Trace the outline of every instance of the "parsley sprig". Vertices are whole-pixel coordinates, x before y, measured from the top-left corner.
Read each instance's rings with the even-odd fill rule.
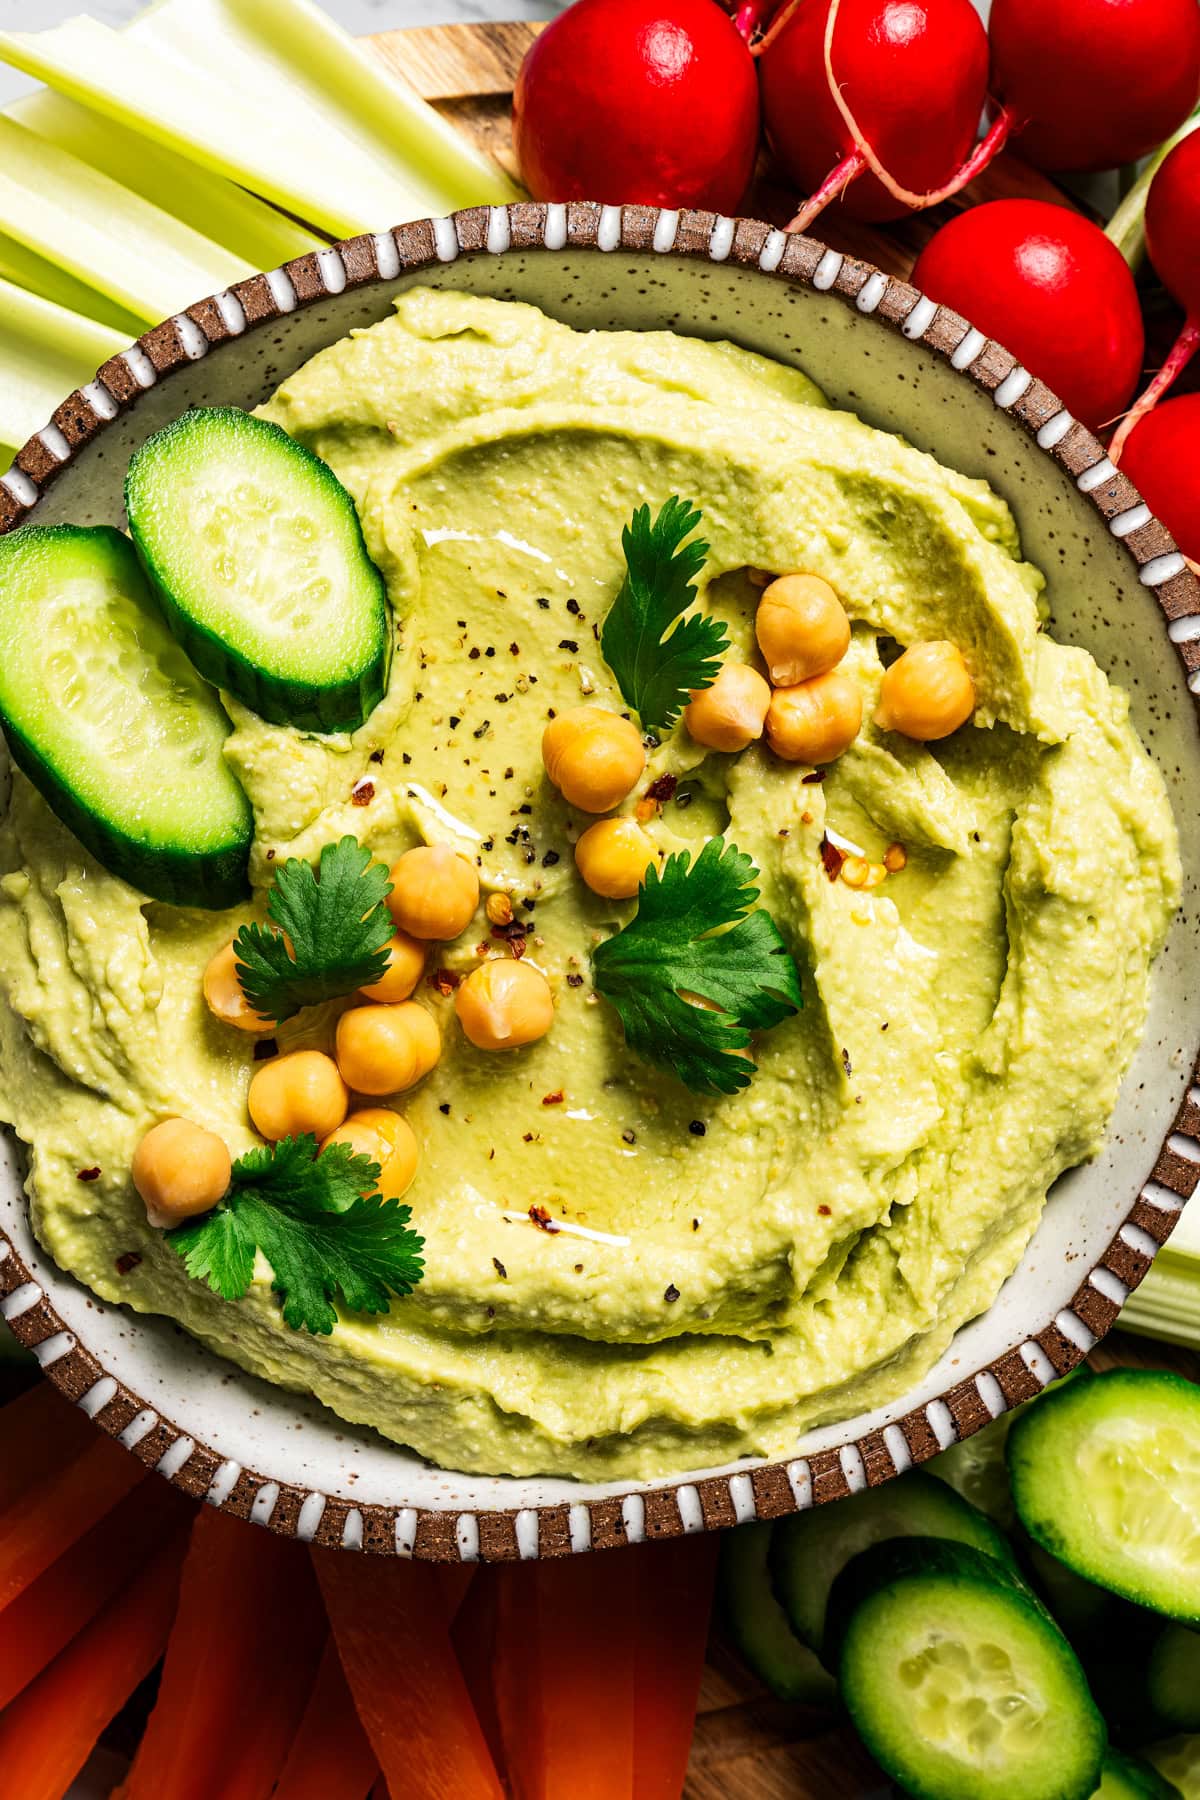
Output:
[[[328,1335],[336,1322],[335,1298],[350,1312],[375,1313],[387,1311],[390,1295],[406,1296],[422,1277],[424,1239],[408,1227],[412,1209],[397,1201],[385,1201],[374,1191],[381,1174],[380,1166],[339,1143],[318,1154],[317,1138],[307,1134],[248,1152],[234,1165],[231,1189],[216,1209],[167,1233],[167,1240],[183,1259],[189,1275],[202,1280],[226,1300],[240,1299],[249,1290],[258,1249],[272,1266],[274,1290],[282,1296],[283,1319],[293,1329]]]
[[[680,618],[696,597],[695,581],[710,546],[701,539],[684,542],[700,522],[701,513],[692,503],[673,495],[665,502],[653,524],[647,504],[637,509],[621,537],[628,570],[623,585],[604,622],[600,647],[628,705],[637,712],[646,731],[658,733],[672,726],[693,690],[711,687],[719,672],[720,660],[729,645],[722,622],[701,613]],[[678,620],[668,636],[666,628]]]
[[[668,858],[660,874],[651,865],[641,889],[637,914],[625,928],[598,947],[593,956],[594,984],[619,1011],[628,1046],[644,1059],[676,1074],[691,1091],[733,1093],[748,1085],[753,1067],[739,1052],[749,1047],[751,1030],[768,1029],[799,1009],[802,997],[797,970],[775,922],[765,910],[756,909],[758,871],[751,859],[721,837],[709,840],[693,861],[685,850]],[[712,1004],[717,1011],[695,1004],[696,997]]]
[[[243,926],[234,941],[238,977],[249,1004],[262,1015],[281,1023],[304,1008],[341,996],[379,980],[388,966],[387,945],[394,929],[384,899],[390,888],[387,870],[351,835],[321,850],[318,872],[303,858],[290,858],[278,868],[267,902],[268,915],[276,929],[254,922]]]

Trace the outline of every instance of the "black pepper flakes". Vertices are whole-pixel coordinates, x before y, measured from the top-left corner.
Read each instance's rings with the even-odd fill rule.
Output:
[[[122,1276],[129,1274],[141,1264],[143,1259],[140,1254],[130,1251],[123,1254],[116,1259],[115,1266],[117,1273]]]
[[[542,859],[542,867],[551,867],[557,864],[560,860],[560,853],[550,848],[544,855]]]
[[[706,1135],[706,1124],[700,1120],[693,1119],[689,1124],[689,1131],[693,1136],[702,1137]]]
[[[371,752],[369,758],[370,762],[381,765],[385,759],[385,751],[381,748],[377,748]]]
[[[636,1135],[633,1129],[627,1127],[621,1134],[623,1142],[630,1145],[636,1143]]]
[[[694,1233],[700,1229],[700,1220],[697,1218],[693,1218],[692,1223],[692,1229]]]
[[[676,1302],[680,1297],[680,1292],[674,1283],[670,1283],[664,1291],[664,1301],[669,1304]]]
[[[474,729],[473,736],[477,739],[482,739],[490,729],[491,720],[485,719]]]
[[[449,1116],[451,1111],[451,1104],[448,1102],[444,1102],[439,1104],[438,1110],[445,1116]]]
[[[541,609],[546,610],[550,608],[551,603],[549,599],[545,597],[538,597],[536,601],[537,606]]]
[[[505,1266],[498,1257],[493,1256],[492,1259],[494,1267],[500,1279],[507,1280],[507,1271]]]
[[[573,616],[579,616],[581,611],[578,601],[573,597],[566,600],[566,608]]]
[[[577,973],[568,973],[566,979],[568,987],[577,988],[583,985],[584,978]]]
[[[578,641],[573,639],[565,638],[559,641],[558,648],[573,654],[578,654]]]
[[[822,768],[817,768],[802,777],[802,784],[809,785],[822,783],[825,780],[827,771]]]
[[[851,1077],[853,1072],[851,1061],[847,1048],[843,1047],[840,1052],[841,1061],[847,1078]]]
[[[471,648],[468,654],[470,660],[477,660],[481,657],[481,652],[478,646],[476,646]]]
[[[461,722],[461,716],[451,715],[449,718],[449,723],[451,730],[457,729],[457,728]]]

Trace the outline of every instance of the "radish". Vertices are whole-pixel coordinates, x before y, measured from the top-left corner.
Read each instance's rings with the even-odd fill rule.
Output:
[[[971,153],[987,92],[988,40],[971,0],[793,0],[780,11],[757,49],[768,137],[781,165],[799,188],[812,196],[789,227],[801,231],[836,197],[850,217],[876,221],[899,217],[909,209],[934,203],[966,183],[993,155],[1010,127],[1005,116],[972,157]]]
[[[542,31],[522,63],[514,94],[513,137],[522,178],[535,199],[586,199],[734,212],[750,181],[758,148],[760,113],[756,71],[745,40],[714,0],[579,0]]]
[[[1122,411],[1138,379],[1144,352],[1143,324],[1135,285],[1127,264],[1098,227],[1070,209],[1041,201],[1003,200],[975,206],[945,224],[922,251],[913,272],[913,283],[935,300],[948,305],[1009,348],[1030,371],[1050,385],[1077,418],[1095,431]]]
[[[1139,420],[1127,438],[1121,467],[1188,557],[1200,562],[1200,394],[1190,394],[1165,402]]]
[[[1096,170],[1120,167],[1150,152],[1183,122],[1200,97],[1200,9],[1195,0],[992,0],[989,28],[992,56],[992,87],[1019,132],[1018,155],[1038,167],[1053,170]]]
[[[1171,150],[1153,177],[1146,200],[1145,231],[1148,256],[1161,280],[1185,311],[1185,323],[1163,365],[1115,433],[1111,453],[1117,461],[1136,426],[1152,411],[1200,346],[1200,134],[1191,133]]]

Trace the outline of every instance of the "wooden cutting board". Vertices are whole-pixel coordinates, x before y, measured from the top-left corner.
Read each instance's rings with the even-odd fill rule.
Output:
[[[893,1791],[848,1729],[831,1730],[826,1716],[772,1699],[717,1634],[711,1645],[700,1694],[697,1722],[684,1800],[885,1800]],[[523,56],[541,27],[526,22],[403,29],[366,40],[381,60],[516,177],[509,126],[512,87]],[[836,248],[864,258],[893,275],[907,276],[922,245],[951,212],[984,199],[1037,198],[1064,205],[1076,204],[1049,179],[1008,156],[999,158],[978,182],[948,205],[886,229],[822,218],[819,235]],[[1117,1334],[1091,1358],[1097,1368],[1126,1364],[1171,1367],[1200,1380],[1200,1358]],[[742,212],[784,225],[795,211],[794,197],[762,168]]]

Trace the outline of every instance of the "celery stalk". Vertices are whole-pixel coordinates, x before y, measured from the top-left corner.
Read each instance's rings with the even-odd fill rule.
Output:
[[[324,241],[255,196],[142,135],[48,89],[41,89],[8,107],[9,116],[243,260],[248,272],[267,269],[321,246]]]
[[[42,33],[0,33],[0,59],[222,174],[335,235],[374,230],[429,212],[439,213],[470,203],[508,200],[515,194],[506,178],[416,94],[389,80],[378,65],[308,0],[162,0],[119,34],[84,16]]]
[[[48,421],[53,411],[70,392],[90,379],[100,365],[128,344],[130,337],[0,279],[0,315],[3,319],[3,331],[0,335],[0,444],[17,446]]]
[[[144,330],[144,322],[73,275],[30,250],[15,240],[0,233],[0,278],[73,312],[95,320],[122,333],[126,342],[136,337]]]
[[[0,229],[33,252],[89,284],[147,323],[154,323],[213,290],[222,289],[249,272],[237,258],[73,156],[6,117],[0,115]]]
[[[1158,168],[1175,145],[1200,126],[1200,108],[1197,108],[1172,136],[1151,155],[1144,168],[1122,199],[1108,225],[1106,234],[1119,250],[1135,274],[1145,256],[1145,205],[1151,183]]]

